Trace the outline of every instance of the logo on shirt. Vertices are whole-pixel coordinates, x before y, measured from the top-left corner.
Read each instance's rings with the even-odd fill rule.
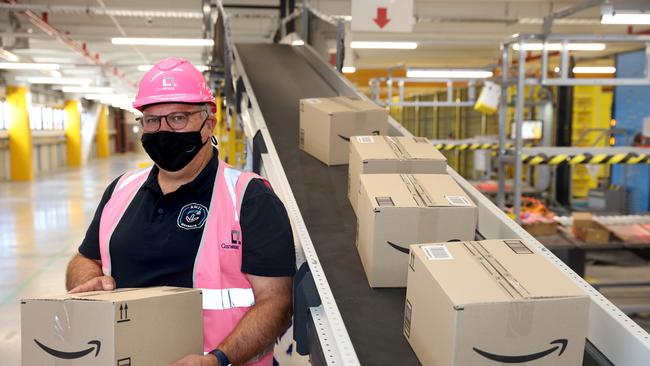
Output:
[[[187,230],[196,229],[203,227],[207,218],[208,214],[207,208],[203,205],[195,203],[191,203],[184,206],[180,211],[177,221],[179,227]]]
[[[237,230],[231,230],[231,239],[230,243],[222,243],[221,246],[223,249],[238,250],[240,247],[242,242],[241,241],[241,231]]]

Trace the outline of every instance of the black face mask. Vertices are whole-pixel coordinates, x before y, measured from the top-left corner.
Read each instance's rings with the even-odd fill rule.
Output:
[[[197,131],[184,132],[160,131],[153,133],[143,133],[141,140],[142,144],[145,150],[154,162],[161,168],[167,171],[174,172],[179,171],[192,161],[201,149],[210,139],[203,142],[201,132],[207,120],[207,118]]]

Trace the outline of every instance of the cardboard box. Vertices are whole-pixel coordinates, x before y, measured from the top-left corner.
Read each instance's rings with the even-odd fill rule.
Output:
[[[538,222],[536,223],[522,224],[522,227],[530,234],[534,236],[542,236],[553,235],[557,233],[557,222]]]
[[[362,135],[386,135],[388,127],[388,115],[385,109],[371,102],[352,97],[336,97],[334,98],[320,98],[304,99],[300,101],[300,116],[299,147],[306,152],[329,166],[347,164],[349,156],[349,141],[351,136]]]
[[[365,136],[354,136],[350,141],[349,175],[348,184],[348,196],[354,211],[357,212],[359,189],[359,174],[403,173],[418,174],[446,174],[447,161],[443,154],[434,147],[427,138],[419,137]]]
[[[520,240],[489,240],[479,242],[420,244],[411,246],[403,333],[423,365],[489,366],[514,363],[535,366],[569,366],[582,365],[590,300],[584,292],[540,254]]]
[[[599,223],[593,220],[592,214],[587,212],[577,212],[573,214],[573,232],[576,237],[585,243],[592,244],[605,244],[609,243],[610,235],[610,231],[605,227]]]
[[[142,289],[120,289],[113,291],[70,294],[23,300],[21,306],[22,365],[47,366],[103,366],[166,365],[189,354],[203,354],[202,311],[202,292],[196,289],[169,287],[155,287]]]
[[[363,174],[360,179],[361,193],[359,204],[357,236],[356,244],[370,287],[405,287],[406,283],[409,245],[413,243],[474,240],[477,221],[477,209],[475,205],[462,189],[449,175],[431,174]]]

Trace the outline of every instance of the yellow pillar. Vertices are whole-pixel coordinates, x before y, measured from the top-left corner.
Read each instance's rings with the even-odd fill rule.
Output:
[[[227,153],[228,163],[234,166],[237,164],[236,159],[236,131],[237,117],[237,113],[235,108],[231,108],[232,112],[230,124],[230,129],[228,135],[228,142]]]
[[[110,153],[109,142],[108,119],[108,109],[106,105],[101,105],[100,110],[98,114],[97,129],[97,156],[100,158],[105,158],[109,157]]]
[[[80,108],[78,100],[69,100],[65,102],[65,108],[67,120],[67,124],[65,133],[66,135],[66,144],[67,162],[68,166],[78,167],[82,165],[81,127]]]
[[[32,143],[27,101],[27,95],[28,91],[27,87],[6,86],[7,101],[10,109],[9,143],[10,155],[10,167],[11,179],[15,181],[24,181],[33,179],[32,158]]]

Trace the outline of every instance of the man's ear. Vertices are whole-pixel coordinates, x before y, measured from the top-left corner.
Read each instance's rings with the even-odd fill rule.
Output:
[[[206,123],[208,126],[210,133],[213,134],[216,127],[216,123],[217,123],[216,119],[216,115],[214,113],[208,112],[208,119],[206,122]]]

